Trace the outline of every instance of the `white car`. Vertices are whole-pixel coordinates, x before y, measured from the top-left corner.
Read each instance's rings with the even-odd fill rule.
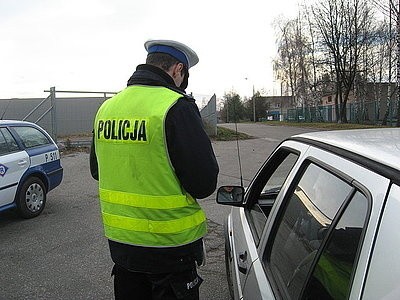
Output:
[[[57,146],[49,135],[42,128],[35,124],[28,122],[18,121],[0,120],[0,211],[17,208],[20,215],[25,218],[31,218],[37,216],[43,211],[46,201],[46,193],[53,189],[61,183],[63,175],[63,169],[60,163],[60,154]]]
[[[373,129],[320,132],[297,135],[281,143],[262,166],[246,190],[239,186],[226,186],[219,189],[217,195],[217,203],[233,206],[226,223],[226,261],[228,281],[232,297],[236,299],[400,299],[400,261],[398,254],[400,247],[400,148],[400,128],[392,129]]]

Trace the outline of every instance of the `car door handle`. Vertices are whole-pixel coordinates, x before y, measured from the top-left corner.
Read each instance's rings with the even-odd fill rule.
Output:
[[[247,262],[246,264],[247,258],[247,251],[245,251],[240,253],[239,252],[238,267],[239,271],[244,274],[248,273],[247,272]]]
[[[27,164],[27,160],[20,160],[19,162],[18,160],[18,165],[21,166],[25,166]]]

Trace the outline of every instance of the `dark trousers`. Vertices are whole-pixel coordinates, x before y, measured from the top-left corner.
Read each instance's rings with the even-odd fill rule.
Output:
[[[114,291],[116,300],[136,299],[145,300],[173,300],[177,299],[192,300],[199,300],[199,287],[203,280],[201,278],[198,274],[195,266],[191,269],[180,272],[174,273],[151,274],[136,272],[131,272],[119,266],[115,265],[112,271],[112,275],[114,276]]]

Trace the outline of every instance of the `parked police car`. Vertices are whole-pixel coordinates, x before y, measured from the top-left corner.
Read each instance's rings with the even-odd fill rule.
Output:
[[[31,218],[37,216],[43,211],[46,201],[46,193],[56,187],[61,183],[63,175],[63,169],[60,163],[60,157],[58,148],[50,136],[39,126],[30,122],[16,121],[0,120],[0,212],[12,208],[17,208],[20,215],[25,218]]]
[[[397,255],[400,248],[400,154],[400,128],[394,129],[372,129],[310,133],[294,136],[280,144],[260,169],[245,192],[241,186],[220,187],[217,194],[217,203],[233,206],[226,225],[226,262],[229,286],[234,299],[400,299],[400,260]]]

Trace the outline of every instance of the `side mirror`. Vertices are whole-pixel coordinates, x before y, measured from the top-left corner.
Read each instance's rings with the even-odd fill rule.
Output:
[[[217,200],[216,198],[217,203],[224,205],[240,206],[243,204],[245,189],[241,186],[223,186],[218,189],[217,194]]]

